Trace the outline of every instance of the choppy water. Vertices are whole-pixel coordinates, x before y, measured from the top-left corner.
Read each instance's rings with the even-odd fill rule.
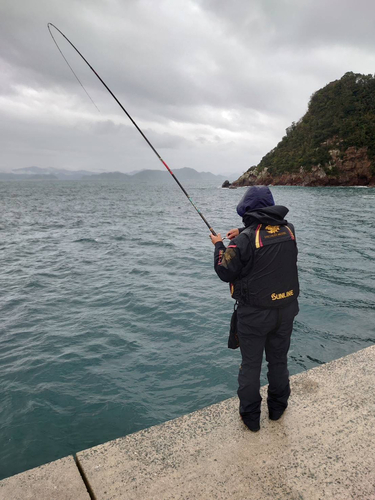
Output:
[[[164,186],[55,182],[0,182],[0,313],[0,479],[106,441],[176,417],[235,395],[239,353],[226,349],[227,334],[232,305],[227,286],[213,272],[213,248],[204,224],[175,185]],[[289,220],[295,224],[299,249],[299,266],[302,295],[290,353],[290,372],[296,373],[373,344],[375,337],[375,264],[374,233],[375,189],[274,187],[276,203],[290,207]],[[223,232],[241,223],[234,209],[243,191],[219,189],[215,186],[189,186],[188,191],[215,230]],[[263,369],[262,382],[267,382]]]

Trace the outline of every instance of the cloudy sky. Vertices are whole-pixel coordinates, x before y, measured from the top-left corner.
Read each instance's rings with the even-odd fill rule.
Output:
[[[375,3],[367,0],[44,0],[0,0],[0,171],[32,166],[126,172],[148,168],[162,169],[160,162],[106,90],[58,33],[56,38],[66,56],[100,110],[95,108],[77,82],[57,50],[47,30],[47,22],[52,22],[70,38],[120,100],[171,168],[192,167],[196,170],[238,174],[255,164],[280,141],[288,126],[305,114],[311,94],[331,81],[341,78],[346,71],[369,74],[375,72]]]

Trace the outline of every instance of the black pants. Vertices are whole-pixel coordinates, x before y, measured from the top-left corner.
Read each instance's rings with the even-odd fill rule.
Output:
[[[294,317],[298,314],[299,309],[297,300],[286,307],[281,309],[262,309],[240,304],[238,308],[238,320],[237,329],[242,357],[242,361],[238,378],[239,385],[238,394],[240,401],[240,414],[250,420],[258,423],[260,416],[261,403],[260,388],[260,375],[264,348],[266,353],[266,359],[268,363],[268,371],[267,375],[269,384],[267,402],[269,410],[276,412],[284,410],[287,406],[287,402],[290,394],[289,373],[287,366],[287,354],[289,349]]]

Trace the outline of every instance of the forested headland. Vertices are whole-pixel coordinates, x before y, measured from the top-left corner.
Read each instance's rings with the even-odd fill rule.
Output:
[[[275,148],[265,155],[257,166],[250,167],[232,186],[261,184],[318,186],[323,185],[375,185],[375,76],[358,74],[349,71],[339,80],[333,81],[312,95],[305,115],[297,122],[293,122],[286,130],[286,134]]]

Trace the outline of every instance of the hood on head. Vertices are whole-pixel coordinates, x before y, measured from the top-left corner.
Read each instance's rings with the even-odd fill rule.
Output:
[[[239,216],[243,217],[245,213],[251,210],[255,210],[275,205],[274,199],[270,190],[267,186],[250,186],[247,190],[239,203],[237,207],[237,212]]]
[[[257,210],[253,210],[246,213],[243,217],[243,222],[246,228],[247,227],[253,224],[259,224],[280,225],[284,225],[288,223],[285,217],[289,211],[287,207],[279,205],[275,205],[273,206],[265,207]]]

